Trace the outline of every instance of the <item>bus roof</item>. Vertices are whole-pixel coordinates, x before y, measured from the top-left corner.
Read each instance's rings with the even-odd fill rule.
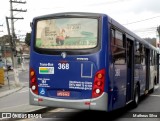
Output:
[[[102,13],[85,12],[84,12],[64,12],[60,13],[57,13],[45,15],[39,16],[34,18],[34,20],[39,19],[46,18],[54,16],[57,17],[64,16],[68,17],[66,16],[79,16],[79,17],[83,16],[98,17],[107,17],[109,22],[116,27],[120,29],[123,33],[127,34],[132,37],[136,40],[144,44],[145,46],[146,47],[152,49],[153,49],[159,53],[160,53],[159,49],[158,49],[154,46],[148,42],[141,38],[137,35],[122,25],[106,14]]]

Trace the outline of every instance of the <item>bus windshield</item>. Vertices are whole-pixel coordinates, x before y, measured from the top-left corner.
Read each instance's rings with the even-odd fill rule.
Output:
[[[98,21],[97,19],[89,18],[57,18],[53,19],[54,18],[50,19],[40,20],[37,22],[36,31],[36,40],[35,44],[36,48],[47,49],[88,49],[96,47],[98,42],[97,43],[98,29]]]

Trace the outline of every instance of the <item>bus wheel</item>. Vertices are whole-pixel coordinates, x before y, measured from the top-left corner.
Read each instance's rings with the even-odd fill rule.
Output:
[[[134,92],[134,94],[133,107],[136,108],[138,106],[139,102],[140,95],[139,86],[137,84]]]

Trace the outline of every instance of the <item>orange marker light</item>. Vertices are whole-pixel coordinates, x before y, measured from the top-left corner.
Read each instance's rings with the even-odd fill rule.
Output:
[[[30,73],[31,77],[35,74],[34,71],[31,71]]]
[[[98,73],[97,78],[100,79],[104,76],[100,73]]]

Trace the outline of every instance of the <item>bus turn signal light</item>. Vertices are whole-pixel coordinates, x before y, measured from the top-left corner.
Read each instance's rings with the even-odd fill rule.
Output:
[[[34,74],[34,71],[31,71],[30,74],[31,77],[34,76],[35,72]]]
[[[97,77],[99,79],[103,78],[103,76],[100,72],[99,74],[98,72]]]

